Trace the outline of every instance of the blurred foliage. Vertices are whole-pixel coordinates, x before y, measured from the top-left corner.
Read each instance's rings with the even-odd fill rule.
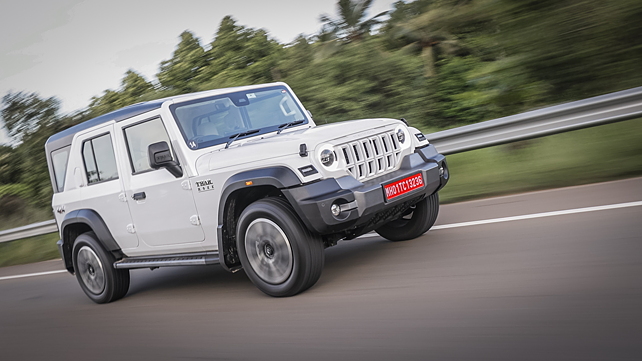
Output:
[[[31,263],[61,258],[55,242],[59,239],[58,233],[50,233],[52,234],[43,235],[5,243],[0,243],[0,267]]]
[[[36,93],[10,93],[3,97],[2,117],[9,130],[20,142],[15,148],[3,147],[0,151],[0,168],[3,172],[0,176],[0,196],[7,194],[4,198],[0,200],[0,208],[7,199],[18,197],[37,207],[46,209],[51,200],[52,191],[43,144],[49,136],[66,128],[72,124],[67,116],[59,114],[59,101],[55,98],[42,99]]]
[[[336,49],[331,56],[313,58],[314,50],[324,44],[309,44],[302,39],[287,50],[296,61],[282,62],[278,68],[283,80],[287,82],[318,121],[322,122],[371,117],[402,117],[418,119],[425,118],[430,107],[425,100],[427,96],[426,79],[422,76],[421,61],[400,51],[394,52],[384,51],[378,40],[370,37],[359,42],[346,44]]]
[[[101,97],[92,97],[89,107],[89,113],[86,117],[98,116],[143,100],[149,100],[144,98],[147,95],[154,92],[154,86],[141,75],[132,70],[128,70],[121,81],[121,87],[120,91],[106,90]]]
[[[20,174],[18,159],[17,155],[12,147],[8,146],[0,146],[0,185],[12,184],[18,182]]]
[[[171,59],[160,62],[160,71],[157,76],[160,85],[166,89],[184,93],[192,92],[196,90],[195,82],[193,81],[196,77],[198,73],[206,64],[205,51],[200,44],[200,40],[188,31],[184,31],[180,36],[180,41]]]
[[[55,98],[42,99],[36,93],[12,92],[8,92],[2,99],[3,106],[1,113],[4,123],[9,132],[9,135],[15,137],[19,140],[32,134],[41,127],[50,125],[55,122],[60,105],[60,101]]]
[[[500,36],[495,37],[504,50],[506,57],[518,57],[520,68],[532,78],[550,85],[548,100],[578,99],[605,92],[624,89],[640,85],[642,75],[639,70],[642,56],[642,3],[638,0],[599,1],[595,0],[561,0],[527,1],[501,0],[488,3],[488,11],[496,21]]]
[[[448,184],[440,193],[440,202],[445,203],[537,190],[600,182],[642,175],[642,118],[623,122],[585,129],[514,143],[450,155],[448,157],[451,178]],[[596,163],[597,159],[605,161]]]
[[[372,0],[338,0],[336,15],[321,15],[322,30],[310,37],[300,36],[290,44],[280,44],[264,30],[238,25],[232,16],[223,18],[211,42],[204,45],[191,31],[182,32],[171,58],[161,61],[156,78],[148,80],[132,69],[124,73],[119,89],[109,89],[92,99],[88,107],[70,115],[59,114],[59,100],[25,92],[10,92],[2,98],[2,119],[14,141],[12,146],[0,146],[0,208],[20,210],[26,224],[40,219],[30,209],[50,211],[51,187],[43,146],[48,137],[70,126],[131,104],[178,94],[224,87],[282,81],[289,83],[319,123],[370,117],[406,118],[411,124],[427,131],[454,127],[518,113],[531,109],[625,89],[642,85],[642,3],[638,0],[433,0],[397,1],[387,14],[368,14]],[[444,192],[457,189],[457,181]],[[581,144],[570,142],[582,150]]]
[[[404,116],[414,125],[444,128],[486,120],[556,103],[578,99],[642,85],[642,73],[638,71],[642,52],[642,4],[637,0],[605,1],[591,0],[522,1],[510,0],[421,0],[396,2],[386,21],[382,21],[383,13],[370,17],[368,10],[371,4],[370,0],[339,0],[337,4],[337,16],[321,15],[323,26],[319,33],[310,37],[301,36],[289,44],[278,44],[266,31],[238,25],[232,16],[227,16],[222,20],[212,42],[205,46],[189,31],[183,32],[172,58],[161,62],[157,79],[149,82],[130,69],[124,76],[120,90],[106,90],[102,96],[93,98],[88,110],[92,117],[140,101],[195,91],[276,81],[287,81],[319,120],[334,121],[363,117]]]
[[[233,17],[225,16],[221,23],[214,39],[210,44],[210,48],[205,54],[205,65],[200,69],[194,83],[199,91],[227,87],[270,82],[274,81],[273,72],[282,51],[282,46],[274,40],[269,38],[267,33],[263,30],[257,30],[237,25]]]
[[[368,35],[373,27],[382,22],[378,19],[389,12],[385,11],[367,19],[368,8],[372,5],[373,0],[339,0],[337,4],[337,9],[339,16],[337,19],[332,19],[328,14],[321,15],[320,20],[324,25],[324,29],[329,29],[333,36],[348,42],[359,40]]]

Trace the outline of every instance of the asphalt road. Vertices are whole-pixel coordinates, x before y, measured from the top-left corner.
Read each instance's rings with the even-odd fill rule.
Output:
[[[431,230],[419,239],[395,244],[374,236],[342,243],[326,251],[326,265],[320,281],[306,293],[291,298],[277,299],[262,295],[241,272],[230,275],[217,266],[133,271],[130,291],[124,299],[108,305],[94,305],[81,291],[74,277],[65,273],[13,279],[7,276],[62,269],[59,261],[0,269],[0,360],[209,360],[631,360],[642,360],[642,205],[487,224]],[[642,178],[447,205],[443,206],[437,225],[589,207],[642,201]]]

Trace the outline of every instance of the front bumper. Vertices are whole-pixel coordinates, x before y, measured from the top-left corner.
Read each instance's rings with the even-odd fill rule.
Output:
[[[403,158],[399,169],[395,171],[362,183],[349,176],[338,178],[331,178],[297,187],[282,190],[305,224],[309,229],[321,235],[340,234],[344,237],[351,238],[370,231],[387,222],[397,218],[411,206],[426,197],[440,190],[448,181],[449,175],[445,157],[437,152],[433,145],[428,145]],[[386,200],[383,185],[409,177],[420,172],[423,174],[424,186],[390,200]],[[332,214],[331,207],[334,203],[340,205],[341,212],[337,217]]]

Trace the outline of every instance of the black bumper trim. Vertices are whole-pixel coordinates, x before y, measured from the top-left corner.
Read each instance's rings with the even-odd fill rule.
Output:
[[[448,175],[445,157],[437,152],[433,145],[419,149],[403,158],[398,170],[362,183],[349,176],[338,178],[331,178],[309,184],[282,190],[305,224],[311,230],[322,235],[346,232],[353,235],[369,231],[390,220],[389,217],[395,217],[413,204],[441,189],[448,182]],[[382,185],[397,181],[421,172],[423,174],[424,186],[386,202]],[[331,211],[331,205],[337,203],[342,211],[338,216],[334,216]],[[382,218],[382,213],[390,216]]]
[[[66,257],[66,253],[63,249],[64,245],[64,241],[61,239],[56,242],[56,244],[59,252],[64,265],[68,272],[69,272],[74,275],[74,271],[72,261]]]

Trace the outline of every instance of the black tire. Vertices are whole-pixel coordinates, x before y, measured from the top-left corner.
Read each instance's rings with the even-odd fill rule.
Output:
[[[76,277],[81,287],[87,296],[93,301],[100,304],[114,301],[124,297],[128,290],[130,282],[130,275],[128,269],[116,269],[112,266],[116,259],[111,253],[107,252],[97,240],[96,235],[92,232],[86,232],[77,237],[74,243],[72,257]]]
[[[306,290],[316,283],[320,277],[324,266],[324,247],[320,238],[311,234],[286,200],[280,198],[270,197],[252,203],[243,211],[239,219],[237,230],[237,246],[241,263],[248,277],[256,287],[268,295],[276,297],[283,297],[295,295]]]
[[[391,241],[403,241],[417,238],[429,230],[434,224],[437,218],[439,211],[439,200],[438,193],[435,193],[425,198],[413,206],[405,215],[398,219],[392,221],[374,230],[381,236]]]

